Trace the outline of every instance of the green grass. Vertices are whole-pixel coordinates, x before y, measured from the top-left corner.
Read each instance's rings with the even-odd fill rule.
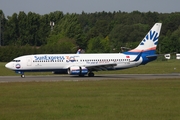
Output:
[[[0,120],[45,120],[43,119],[52,120],[60,120],[58,119],[67,120],[113,120],[120,120],[118,119],[127,120],[176,120],[180,119],[180,79],[154,79],[152,80],[114,80],[92,81],[76,81],[47,82],[26,82],[0,83]],[[104,74],[108,73],[123,74],[142,74],[140,73],[150,74],[157,73],[155,74],[176,73],[180,73],[180,67],[179,60],[169,60],[167,61],[155,61],[147,64],[147,65],[129,69],[125,70],[115,71],[106,71],[95,73],[96,74]],[[9,70],[4,67],[5,63],[0,63],[0,76],[13,75],[17,75],[13,71]],[[52,74],[50,73],[38,73],[25,73],[31,75],[41,75]]]
[[[149,63],[145,65],[141,65],[141,66],[128,69],[115,71],[103,71],[95,72],[95,74],[158,74],[175,73],[180,73],[180,60],[172,59],[173,60],[161,61],[154,61]],[[2,63],[1,61],[0,66],[0,76],[16,75],[18,75],[13,72],[14,71],[8,70],[8,69],[4,67],[6,63]],[[24,73],[27,75],[52,75],[52,73],[50,72],[40,72],[36,73]]]
[[[176,120],[180,119],[180,79],[158,79],[156,80],[114,80],[92,81],[83,81],[75,82],[71,81],[65,82],[66,81],[58,82],[44,82],[10,83],[0,83],[0,120],[43,120],[45,119],[50,120],[56,119],[55,120],[63,119],[62,120],[126,120]]]

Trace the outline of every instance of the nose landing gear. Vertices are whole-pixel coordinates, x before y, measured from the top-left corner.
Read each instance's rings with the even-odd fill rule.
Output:
[[[23,74],[21,74],[21,78],[25,78],[25,75]]]
[[[21,74],[21,78],[25,78],[24,72],[22,71],[15,71],[15,73]]]

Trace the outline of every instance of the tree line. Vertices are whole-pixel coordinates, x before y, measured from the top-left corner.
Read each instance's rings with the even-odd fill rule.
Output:
[[[0,10],[0,61],[9,61],[16,57],[27,54],[66,53],[75,53],[79,48],[84,49],[86,53],[99,53],[122,52],[120,47],[132,48],[136,47],[146,34],[153,25],[157,22],[162,22],[163,24],[159,41],[157,53],[163,54],[165,53],[180,52],[180,12],[170,13],[144,12],[134,11],[130,13],[118,11],[116,12],[104,12],[106,11],[91,13],[86,13],[82,11],[82,14],[70,13],[65,14],[61,11],[52,12],[48,14],[42,15],[36,13],[30,12],[26,14],[25,12],[21,11],[19,13],[15,13],[11,16],[5,16],[2,10]],[[53,23],[55,24],[50,24],[50,22]]]

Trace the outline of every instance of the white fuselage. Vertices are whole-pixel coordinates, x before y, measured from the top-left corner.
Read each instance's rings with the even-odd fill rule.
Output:
[[[117,70],[115,69],[123,69],[137,66],[141,64],[142,60],[142,58],[141,58],[137,61],[132,61],[138,56],[136,55],[127,55],[120,53],[117,53],[113,54],[45,54],[27,55],[16,58],[12,61],[6,64],[6,67],[12,70],[17,71],[50,71],[67,69],[70,67],[75,66],[88,67],[98,67],[102,65],[103,66],[110,66],[106,68]],[[114,64],[116,64],[116,65],[112,65]]]

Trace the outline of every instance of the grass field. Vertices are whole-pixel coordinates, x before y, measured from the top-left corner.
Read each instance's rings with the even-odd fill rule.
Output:
[[[119,119],[126,120],[180,120],[180,78],[178,79],[170,79],[136,80],[123,80],[81,81],[72,81],[50,82],[28,82],[0,83],[0,120],[45,120],[43,119],[52,120],[121,120]],[[147,65],[120,71],[99,72],[94,74],[104,74],[108,73],[125,74],[142,74],[140,73],[151,74],[180,73],[180,65],[178,60],[171,60],[167,61],[155,61],[148,64]],[[0,76],[12,75],[16,75],[14,72],[9,70],[4,67],[5,63],[0,63]],[[26,73],[29,75],[46,75],[52,73]]]
[[[158,79],[156,80],[114,80],[92,81],[83,81],[75,82],[71,81],[65,82],[45,82],[11,83],[0,83],[0,120],[45,120],[43,119],[51,120],[94,120],[159,120],[180,120],[180,79]]]

